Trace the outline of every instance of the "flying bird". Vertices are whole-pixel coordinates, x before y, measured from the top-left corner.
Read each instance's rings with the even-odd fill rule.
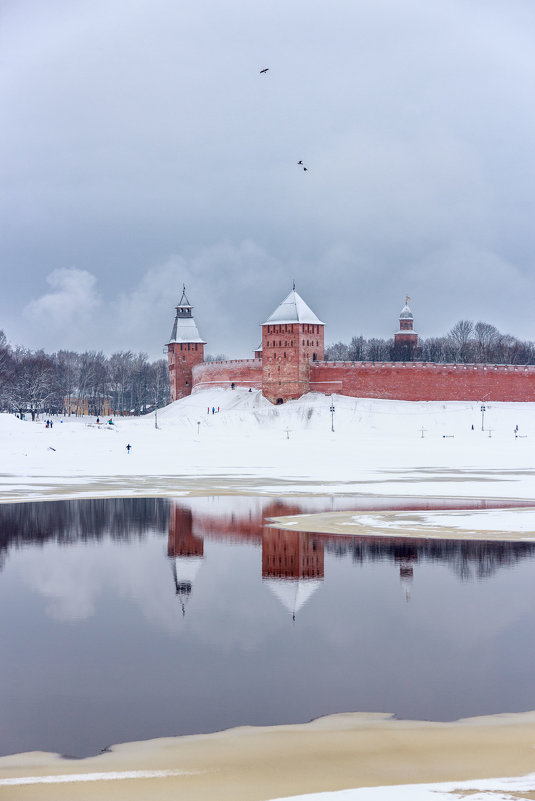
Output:
[[[307,167],[303,167],[303,171],[308,171],[308,168]]]
[[[264,68],[260,70],[260,74],[264,74],[268,72],[269,70],[269,68]]]
[[[299,165],[303,165],[303,164],[302,160],[300,160],[296,163]]]

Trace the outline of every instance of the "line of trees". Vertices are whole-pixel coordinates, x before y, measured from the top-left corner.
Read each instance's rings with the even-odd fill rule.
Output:
[[[62,350],[50,355],[41,350],[33,351],[20,347],[12,347],[8,342],[4,332],[0,330],[0,408],[22,414],[31,414],[33,420],[39,413],[56,414],[87,414],[100,415],[112,412],[117,415],[128,414],[142,414],[170,403],[168,368],[166,359],[149,362],[146,354],[127,351],[118,352],[107,357],[100,351],[87,351],[80,354],[72,351]]]
[[[331,361],[425,361],[439,363],[483,363],[506,364],[535,364],[535,343],[530,341],[522,341],[513,336],[501,333],[494,325],[483,322],[474,323],[468,320],[459,320],[445,336],[425,339],[419,339],[417,347],[396,344],[393,338],[387,340],[375,338],[366,339],[361,336],[354,336],[348,344],[340,342],[329,345],[325,350],[325,359]]]

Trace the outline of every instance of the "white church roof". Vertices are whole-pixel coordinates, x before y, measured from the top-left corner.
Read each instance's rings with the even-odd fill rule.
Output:
[[[179,317],[177,316],[174,323],[171,337],[168,344],[177,343],[194,343],[207,344],[200,337],[195,321],[193,317]]]
[[[412,312],[407,304],[406,303],[400,313],[400,319],[411,319],[414,317],[413,316]]]
[[[323,324],[296,291],[292,290],[263,325],[285,323],[290,323]]]

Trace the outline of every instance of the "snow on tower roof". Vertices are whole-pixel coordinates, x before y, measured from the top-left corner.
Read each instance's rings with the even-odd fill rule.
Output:
[[[171,336],[168,344],[177,343],[192,343],[207,344],[200,336],[195,321],[193,317],[184,317],[182,318],[177,316],[175,319]]]
[[[314,314],[310,308],[295,290],[294,288],[266,321],[263,325],[275,323],[307,323],[323,325],[322,321]]]
[[[187,298],[184,285],[180,302],[176,307],[176,315],[173,326],[171,337],[168,344],[180,343],[207,344],[200,336],[194,319],[192,313],[193,308]]]

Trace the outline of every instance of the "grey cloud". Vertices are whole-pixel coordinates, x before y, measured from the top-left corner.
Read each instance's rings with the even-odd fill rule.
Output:
[[[49,325],[55,328],[64,330],[76,322],[78,324],[86,322],[88,318],[100,305],[100,298],[95,288],[96,281],[95,277],[85,270],[71,269],[56,269],[47,276],[46,280],[53,290],[33,300],[24,308],[23,312],[27,319],[33,320],[39,325]]]
[[[103,303],[85,320],[87,347],[111,349],[130,347],[156,353],[168,336],[175,292],[184,280],[191,289],[199,321],[210,350],[241,356],[257,343],[259,325],[296,279],[301,293],[327,324],[327,339],[391,334],[405,292],[412,296],[418,331],[429,336],[445,332],[460,316],[487,319],[521,337],[532,337],[530,296],[534,289],[531,266],[534,243],[531,196],[535,177],[531,154],[535,123],[533,104],[535,10],[531,2],[384,0],[272,3],[267,8],[239,0],[178,5],[170,0],[120,2],[116,1],[23,3],[7,3],[1,35],[0,103],[5,114],[0,139],[2,183],[0,260],[5,277],[0,308],[0,323],[13,341],[54,350],[69,343],[55,341],[53,324],[46,342],[22,311],[39,295],[38,313],[54,311],[43,284],[52,271],[73,269],[93,275]],[[296,165],[300,158],[311,168],[305,175]],[[266,77],[257,73],[263,65],[271,67]]]

